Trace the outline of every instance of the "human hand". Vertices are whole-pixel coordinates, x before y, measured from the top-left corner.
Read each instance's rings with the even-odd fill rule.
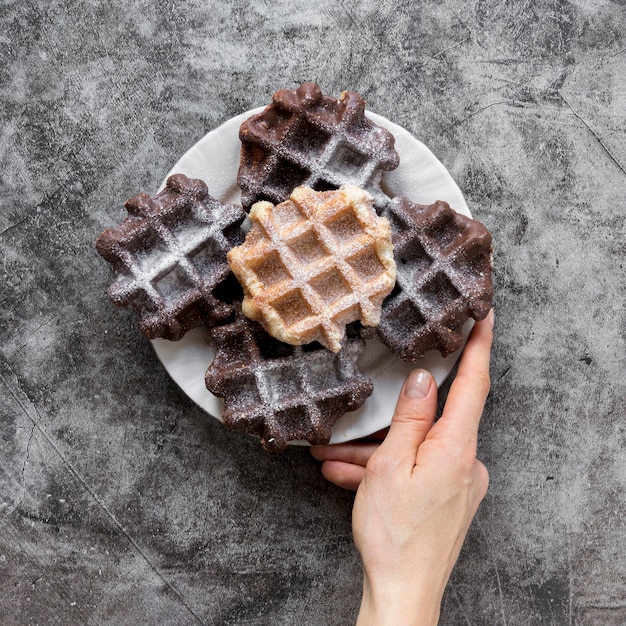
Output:
[[[451,386],[441,418],[434,424],[437,401],[436,385],[430,374],[422,370],[413,371],[403,386],[388,434],[382,443],[371,442],[312,448],[312,454],[323,461],[322,472],[332,482],[348,488],[358,488],[353,511],[353,530],[355,543],[361,555],[364,571],[363,597],[358,624],[383,624],[420,625],[437,623],[442,595],[468,529],[488,486],[488,472],[476,456],[478,426],[489,389],[489,361],[492,338],[493,312],[486,319],[476,323],[461,358],[456,378]]]

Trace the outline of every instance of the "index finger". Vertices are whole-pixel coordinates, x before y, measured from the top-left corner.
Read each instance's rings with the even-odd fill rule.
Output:
[[[442,415],[431,431],[430,436],[444,435],[449,443],[454,443],[462,449],[470,449],[475,455],[476,451],[478,429],[485,402],[489,392],[490,382],[489,374],[490,354],[493,336],[494,315],[492,310],[485,319],[475,324],[460,360],[457,374],[451,386]]]

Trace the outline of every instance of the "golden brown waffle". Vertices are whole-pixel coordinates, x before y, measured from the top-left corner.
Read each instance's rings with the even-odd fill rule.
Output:
[[[316,343],[305,346],[289,346],[269,336],[259,324],[239,315],[233,323],[216,327],[210,333],[217,353],[205,376],[207,388],[216,396],[224,398],[225,405],[222,419],[225,425],[235,430],[260,437],[264,447],[270,450],[282,450],[291,440],[307,440],[312,444],[326,444],[330,441],[332,427],[342,414],[360,407],[373,390],[372,382],[358,371],[355,363],[365,347],[364,341],[355,335],[347,338],[341,351],[335,355]]]
[[[113,266],[117,276],[107,292],[117,306],[131,305],[139,314],[141,330],[150,338],[179,339],[190,329],[203,324],[212,325],[233,313],[233,302],[241,297],[241,289],[230,272],[226,259],[227,250],[243,241],[244,235],[239,226],[246,216],[241,207],[224,204],[210,197],[205,182],[178,174],[168,178],[165,189],[152,198],[146,194],[137,195],[125,203],[129,216],[118,227],[105,230],[95,243],[100,255]]]
[[[253,225],[243,244],[228,252],[228,261],[244,290],[243,312],[251,319],[259,321],[271,335],[294,346],[316,341],[335,352],[340,350],[346,324],[358,320],[365,326],[375,326],[380,318],[382,301],[391,291],[395,282],[395,266],[388,219],[378,217],[372,207],[370,194],[354,186],[348,186],[338,191],[317,192],[305,187],[296,188],[288,201],[275,206],[265,201],[253,205],[250,217]]]
[[[238,183],[242,191],[242,203],[245,210],[249,210],[252,204],[260,200],[279,203],[287,199],[295,187],[304,186],[323,191],[351,184],[366,189],[374,198],[374,205],[379,209],[383,208],[388,200],[379,187],[382,173],[398,166],[399,156],[394,147],[394,138],[391,133],[375,124],[365,116],[365,102],[359,93],[344,91],[339,100],[323,94],[316,83],[304,83],[296,90],[280,90],[274,94],[272,103],[262,112],[246,120],[239,129],[242,144]]]
[[[454,211],[446,202],[439,201],[429,206],[418,205],[403,197],[397,197],[390,202],[385,212],[391,223],[397,269],[397,284],[384,303],[380,324],[374,331],[396,356],[406,361],[414,361],[422,357],[428,350],[439,350],[444,357],[462,346],[461,328],[468,318],[483,319],[490,310],[493,293],[491,274],[491,235],[482,224]]]

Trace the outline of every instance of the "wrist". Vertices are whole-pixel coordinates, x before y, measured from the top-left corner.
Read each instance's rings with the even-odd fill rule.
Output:
[[[436,626],[439,619],[441,600],[444,592],[427,585],[420,586],[394,585],[372,585],[366,576],[364,580],[362,600],[357,621],[357,626]]]

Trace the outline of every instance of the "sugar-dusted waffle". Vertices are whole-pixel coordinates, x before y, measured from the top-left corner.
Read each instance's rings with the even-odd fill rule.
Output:
[[[244,235],[239,226],[246,216],[241,207],[223,204],[209,196],[205,183],[198,179],[190,179],[179,173],[168,178],[165,188],[154,197],[144,194],[136,195],[124,204],[129,214],[118,227],[105,230],[96,241],[96,248],[100,255],[113,266],[116,276],[107,292],[117,306],[131,305],[140,316],[140,328],[150,338],[179,339],[190,329],[203,324],[210,326],[232,314],[234,301],[241,298],[241,290],[226,261],[227,251],[242,242]]]
[[[398,358],[414,362],[430,350],[438,350],[445,356],[460,348],[462,343],[461,328],[468,318],[483,319],[489,311],[493,295],[491,260],[491,234],[482,224],[454,211],[446,202],[439,201],[429,206],[418,205],[403,197],[392,199],[384,213],[391,222],[397,270],[397,282],[394,289],[384,302],[381,322],[374,332]]]
[[[371,395],[373,388],[370,379],[360,374],[355,363],[364,348],[364,341],[357,336],[347,338],[341,351],[335,355],[316,343],[303,346],[290,346],[269,336],[261,326],[239,314],[233,323],[213,328],[210,334],[217,353],[205,376],[207,388],[215,395],[224,399],[223,424],[235,430],[260,437],[262,445],[269,450],[282,450],[291,440],[306,440],[313,444],[326,444],[330,439],[332,426],[344,413],[357,409]]]
[[[305,187],[295,189],[288,200],[277,205],[262,201],[253,206],[250,215],[252,226],[244,243],[228,252],[228,261],[244,290],[243,312],[250,318],[260,322],[271,335],[289,344],[299,345],[317,341],[336,353],[340,348],[346,324],[358,320],[365,326],[375,326],[380,318],[382,301],[392,290],[396,278],[390,227],[387,219],[378,216],[371,205],[371,196],[365,191],[352,185],[336,191],[317,192]]]
[[[394,137],[390,132],[377,125],[365,116],[365,103],[361,95],[355,92],[344,91],[338,100],[322,93],[316,83],[304,83],[296,90],[284,89],[276,92],[270,105],[262,112],[246,120],[240,128],[241,158],[237,181],[242,191],[242,204],[247,211],[258,200],[266,200],[276,204],[286,200],[297,186],[308,186],[317,190],[336,189],[344,185],[353,184],[370,192],[378,209],[384,207],[388,199],[379,187],[383,171],[397,168],[400,158],[394,147]]]

